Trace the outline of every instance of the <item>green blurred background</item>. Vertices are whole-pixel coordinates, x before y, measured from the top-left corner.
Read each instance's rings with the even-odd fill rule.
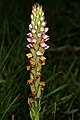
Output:
[[[30,89],[28,85],[26,84],[28,79],[29,79],[29,73],[26,69],[26,65],[29,65],[28,60],[25,55],[25,54],[29,52],[28,48],[26,48],[27,41],[26,40],[26,34],[30,31],[28,30],[28,26],[30,23],[30,17],[31,13],[32,5],[37,2],[41,4],[45,13],[45,16],[49,30],[48,35],[50,36],[50,40],[48,41],[48,45],[50,45],[50,47],[45,53],[45,57],[47,58],[46,63],[42,70],[42,79],[45,80],[46,84],[44,92],[44,97],[43,95],[41,106],[42,104],[42,109],[40,115],[40,120],[80,120],[80,1],[78,0],[31,0],[0,0],[0,120],[30,120],[29,113],[29,107],[27,103],[28,96],[30,95]]]

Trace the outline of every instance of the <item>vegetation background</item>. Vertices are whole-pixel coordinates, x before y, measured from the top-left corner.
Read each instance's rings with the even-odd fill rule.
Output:
[[[40,120],[80,120],[80,0],[26,0],[0,0],[0,120],[30,120],[29,113],[29,107],[27,103],[27,100],[30,93],[30,89],[28,85],[26,84],[28,79],[29,79],[29,74],[27,70],[26,69],[26,65],[29,65],[28,60],[25,55],[29,50],[25,47],[27,42],[26,41],[26,33],[28,33],[28,26],[30,22],[30,18],[32,6],[35,2],[37,2],[44,6],[43,7],[43,8],[47,22],[47,26],[49,27],[49,31],[48,33],[50,37],[50,39],[48,43],[50,45],[50,49],[45,52],[45,57],[47,58],[46,65],[43,67],[42,72],[42,79],[44,79],[46,83],[44,94],[41,105],[42,105],[42,109],[40,115]]]

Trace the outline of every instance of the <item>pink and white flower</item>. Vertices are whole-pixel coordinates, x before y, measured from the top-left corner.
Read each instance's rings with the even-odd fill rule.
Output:
[[[49,36],[45,34],[43,35],[42,36],[43,39],[47,39]]]
[[[36,43],[37,41],[36,37],[35,39],[34,37],[32,40],[33,43]]]
[[[38,33],[38,37],[41,37],[41,33]]]
[[[32,33],[28,32],[30,33],[26,34],[30,37],[32,37]]]
[[[46,32],[50,29],[47,27],[45,27],[44,30]]]
[[[32,33],[35,33],[37,31],[34,29],[32,29]]]
[[[40,42],[40,46],[43,47],[43,48],[47,46],[47,44],[43,42]]]
[[[45,49],[48,49],[49,47],[46,43],[42,42],[40,42],[40,46]]]
[[[36,54],[39,56],[44,55],[38,50],[37,49]]]
[[[31,38],[27,38],[27,41],[30,42],[31,42]]]
[[[29,44],[25,46],[29,48],[29,49],[33,47],[33,45],[32,44]]]
[[[50,46],[47,45],[44,49],[48,49]]]

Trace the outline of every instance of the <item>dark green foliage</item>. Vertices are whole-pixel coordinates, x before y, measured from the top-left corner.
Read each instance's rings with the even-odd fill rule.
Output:
[[[80,1],[72,1],[67,0],[65,1],[61,0],[55,1],[57,0],[39,0],[39,1],[43,6],[45,12],[46,20],[48,21],[48,25],[50,29],[48,34],[50,35],[50,40],[48,44],[51,46],[49,50],[47,51],[46,51],[45,55],[47,59],[46,64],[43,68],[42,73],[42,79],[46,81],[46,84],[44,94],[42,101],[41,120],[79,120],[80,118],[80,63]],[[28,31],[28,26],[30,22],[31,7],[35,1],[31,2],[30,0],[23,0],[25,1],[19,0],[6,0],[0,0],[0,120],[11,120],[12,118],[12,113],[14,116],[15,120],[30,120],[29,113],[29,107],[27,103],[27,99],[30,93],[30,89],[26,82],[29,78],[28,70],[27,72],[26,69],[26,65],[28,65],[28,60],[25,55],[28,51],[29,50],[25,47],[26,45],[26,34]]]

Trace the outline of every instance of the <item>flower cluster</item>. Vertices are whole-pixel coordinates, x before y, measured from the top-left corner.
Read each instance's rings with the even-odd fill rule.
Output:
[[[31,25],[30,23],[29,28],[30,32],[27,34],[28,38],[27,37],[28,44],[25,46],[28,47],[30,49],[30,53],[26,54],[27,58],[28,57],[30,64],[31,65],[27,66],[27,70],[30,70],[30,78],[31,79],[27,80],[27,82],[30,86],[32,94],[31,97],[28,98],[28,104],[31,105],[33,104],[36,99],[40,99],[41,98],[41,94],[44,89],[45,83],[44,81],[40,81],[41,77],[41,71],[42,65],[45,65],[45,60],[47,59],[43,56],[46,49],[50,48],[49,47],[46,43],[46,41],[50,40],[49,39],[49,37],[46,33],[49,29],[50,28],[46,27],[46,22],[43,20],[45,19],[43,9],[42,11],[42,6],[38,5],[40,4],[35,4],[32,8],[31,21]]]

